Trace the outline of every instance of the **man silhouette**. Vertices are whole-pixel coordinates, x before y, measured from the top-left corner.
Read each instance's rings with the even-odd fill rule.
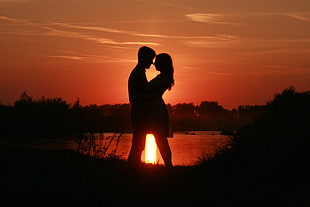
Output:
[[[138,54],[138,63],[132,71],[129,77],[128,82],[128,87],[129,99],[131,106],[131,118],[132,126],[133,130],[132,143],[131,149],[128,158],[128,162],[130,166],[137,167],[140,165],[141,155],[144,149],[145,145],[145,141],[148,128],[148,100],[148,96],[146,92],[146,88],[148,83],[145,72],[146,72],[146,69],[149,69],[156,55],[155,51],[148,47],[144,46],[139,49]]]

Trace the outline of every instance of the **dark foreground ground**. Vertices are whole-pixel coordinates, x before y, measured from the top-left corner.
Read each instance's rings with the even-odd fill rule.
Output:
[[[293,176],[269,173],[263,175],[259,172],[254,172],[250,170],[234,170],[228,169],[217,172],[202,166],[182,167],[178,166],[168,171],[160,166],[145,166],[138,172],[130,171],[126,165],[126,161],[118,160],[97,160],[69,151],[43,150],[9,148],[0,147],[1,206],[310,206],[309,176]],[[264,172],[269,171],[265,168]]]

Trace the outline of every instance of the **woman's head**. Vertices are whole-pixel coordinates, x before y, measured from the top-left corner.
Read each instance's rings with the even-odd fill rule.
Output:
[[[170,84],[169,91],[171,88],[174,84],[174,80],[173,76],[174,70],[172,59],[170,55],[166,53],[161,53],[156,56],[155,62],[154,64],[156,68],[156,70],[160,71],[163,74],[167,74],[170,80]]]

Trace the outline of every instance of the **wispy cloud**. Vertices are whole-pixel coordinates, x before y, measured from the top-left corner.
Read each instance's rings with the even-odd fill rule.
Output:
[[[186,14],[185,16],[192,21],[205,23],[220,24],[231,24],[231,22],[225,21],[224,18],[225,16],[223,14],[215,13],[192,13],[190,14]]]
[[[49,56],[49,57],[54,58],[59,58],[64,59],[75,60],[79,61],[84,59],[84,57],[70,56],[66,56],[62,55],[64,56],[59,55],[51,56],[53,55]]]
[[[43,34],[45,35],[52,36],[64,37],[69,38],[77,38],[92,41],[102,44],[122,45],[151,45],[155,46],[160,44],[153,42],[144,42],[128,41],[124,41],[122,42],[113,40],[113,39],[97,36],[86,34],[78,32],[67,31],[65,30],[61,30],[50,27],[44,26],[40,26],[43,28],[49,30]]]
[[[61,26],[63,27],[76,29],[89,30],[97,31],[102,32],[116,33],[121,34],[125,34],[133,36],[147,37],[151,37],[158,38],[156,37],[162,38],[160,37],[165,37],[167,36],[156,34],[151,34],[139,33],[134,31],[126,30],[121,30],[113,28],[103,27],[86,26],[76,25],[64,23],[55,23],[53,24]]]
[[[0,0],[0,3],[17,3],[28,2],[31,0]]]
[[[310,74],[310,72],[309,68],[300,67],[296,66],[280,65],[266,65],[267,68],[269,68],[269,71],[265,71],[271,73],[283,75],[284,74]]]
[[[55,51],[56,54],[54,55],[50,55],[47,57],[54,58],[70,60],[81,61],[85,60],[93,62],[108,63],[123,63],[136,62],[136,60],[134,59],[130,59],[115,57],[103,55],[89,54],[88,52],[88,54],[75,51],[61,50]]]
[[[0,20],[12,22],[18,23],[16,22],[26,22],[27,20],[13,18],[5,16],[0,16]]]
[[[157,38],[171,39],[178,40],[182,40],[181,42],[194,47],[213,47],[211,48],[220,47],[230,47],[234,42],[235,44],[238,38],[238,37],[235,36],[222,34],[213,36],[192,36],[172,35],[152,34],[140,33],[133,31],[125,30],[113,29],[115,28],[100,27],[84,26],[68,24],[60,23],[54,23],[57,25],[69,28],[88,30],[92,30],[97,31],[114,33],[123,34],[134,36],[144,37]],[[135,42],[126,43],[126,42],[122,44],[135,44]],[[148,44],[152,45],[152,43],[142,43],[144,44]],[[136,44],[140,44],[140,42],[136,42]],[[106,41],[108,40],[103,40]]]
[[[19,32],[15,32],[18,34],[25,34],[30,35],[32,34],[36,36],[40,35],[55,36],[69,38],[77,38],[96,42],[101,44],[122,45],[148,45],[155,46],[160,45],[155,42],[123,41],[117,41],[113,39],[104,37],[103,35],[91,35],[86,33],[74,31],[70,31],[63,29],[57,29],[52,26],[58,25],[69,28],[71,28],[93,30],[112,33],[124,33],[131,34],[129,33],[135,34],[131,31],[125,31],[114,29],[102,27],[92,27],[80,26],[62,23],[56,23],[42,24],[31,22],[27,20],[13,18],[4,16],[0,16],[0,20],[8,21],[15,23],[22,23],[40,28],[46,31],[39,33],[34,33],[27,31],[22,30]],[[135,35],[139,35],[138,33]],[[139,34],[142,35],[144,34]]]
[[[230,48],[234,46],[239,40],[238,36],[226,35],[221,34],[223,35],[210,36],[206,36],[202,38],[188,39],[190,40],[185,41],[185,45],[186,44],[189,46],[196,47],[215,48]]]
[[[283,48],[283,46],[280,47],[282,48],[277,48],[275,45],[273,49],[265,49],[250,51],[246,51],[241,53],[241,54],[246,55],[251,55],[249,56],[258,55],[268,55],[272,54],[297,53],[307,54],[308,52],[310,55],[310,49],[306,48],[302,48],[298,47],[295,46],[295,48],[289,47]],[[268,44],[266,40],[265,45],[270,45],[275,42],[270,40]],[[310,41],[305,40],[304,44],[305,43],[309,43]],[[285,43],[284,40],[282,45],[286,44]],[[298,43],[297,40],[296,43]],[[289,39],[288,42],[290,41]]]
[[[53,24],[61,26],[67,28],[80,29],[87,30],[91,30],[104,32],[117,33],[128,33],[128,31],[124,31],[116,29],[104,27],[85,26],[71,24],[63,23],[55,22],[57,23],[53,23]]]
[[[305,21],[310,22],[310,12],[301,12],[297,13],[287,13],[286,15],[293,18],[301,21]]]
[[[230,35],[223,34],[211,36],[206,35],[204,36],[193,36],[171,35],[156,34],[140,33],[135,31],[116,29],[115,28],[92,26],[87,26],[75,24],[62,23],[56,22],[58,23],[39,24],[20,19],[10,18],[11,17],[0,16],[0,20],[3,20],[17,23],[20,22],[34,26],[36,26],[41,29],[44,29],[40,33],[36,32],[36,33],[29,31],[20,31],[19,34],[24,35],[32,35],[39,36],[37,35],[53,36],[69,38],[77,38],[95,42],[102,44],[119,46],[126,45],[143,45],[158,46],[160,43],[153,41],[118,41],[115,39],[105,37],[108,36],[112,36],[107,34],[97,35],[90,34],[90,31],[93,31],[107,33],[112,33],[140,37],[155,39],[161,38],[162,39],[169,39],[180,40],[181,43],[195,47],[211,47],[213,48],[218,47],[222,48],[226,47],[230,47],[237,41],[238,37]],[[129,36],[128,39],[132,39]]]
[[[286,52],[291,49],[264,49],[266,50],[262,50],[248,51],[243,52],[240,54],[247,55],[265,55],[274,54]]]
[[[244,25],[239,22],[234,21],[237,19],[242,20],[242,19],[256,16],[277,16],[290,17],[295,19],[297,20],[310,22],[310,11],[300,12],[280,12],[274,11],[276,12],[254,12],[232,13],[195,13],[185,14],[186,18],[187,18],[192,21],[197,22],[215,24],[225,24]]]

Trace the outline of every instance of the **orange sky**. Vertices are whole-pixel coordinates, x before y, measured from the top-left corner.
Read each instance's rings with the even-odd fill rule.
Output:
[[[225,108],[229,109],[248,104],[264,104],[272,99],[274,94],[292,85],[299,91],[310,90],[310,2],[306,0],[261,0],[257,1],[233,0],[214,1],[210,0],[116,0],[110,1],[91,0],[0,0],[0,102],[4,104],[13,103],[24,90],[36,98],[44,97],[61,97],[72,104],[79,96],[82,104],[105,104],[128,103],[127,86],[127,79],[136,62],[136,54],[139,47],[146,44],[159,52],[168,52],[174,60],[176,84],[172,91],[166,93],[164,97],[167,103],[175,104],[184,102],[198,104],[202,101],[217,101]],[[153,65],[148,74],[151,78],[155,74]]]

